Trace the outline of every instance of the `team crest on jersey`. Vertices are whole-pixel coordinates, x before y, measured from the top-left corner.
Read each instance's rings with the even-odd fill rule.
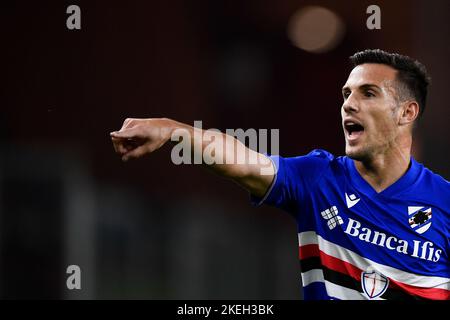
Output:
[[[409,220],[408,220],[410,227],[416,231],[417,233],[421,234],[425,232],[429,229],[431,225],[432,213],[432,209],[429,207],[412,206],[408,206],[408,214]]]
[[[362,289],[369,299],[373,299],[378,297],[382,295],[387,289],[389,285],[389,279],[385,276],[380,273],[375,271],[369,268],[361,273],[361,281]]]

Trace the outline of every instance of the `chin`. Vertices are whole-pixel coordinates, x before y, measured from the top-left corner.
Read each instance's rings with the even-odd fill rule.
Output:
[[[367,152],[361,148],[352,147],[346,146],[345,150],[346,156],[354,160],[358,160],[361,161],[367,158]]]

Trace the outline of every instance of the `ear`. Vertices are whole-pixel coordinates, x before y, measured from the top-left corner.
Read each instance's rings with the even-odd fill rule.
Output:
[[[417,102],[413,101],[406,101],[402,106],[401,115],[400,113],[399,123],[400,125],[404,125],[412,123],[415,121],[419,114],[419,106]]]

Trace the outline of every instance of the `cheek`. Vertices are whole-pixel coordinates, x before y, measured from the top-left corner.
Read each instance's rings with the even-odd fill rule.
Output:
[[[382,124],[381,126],[381,120],[373,117],[367,117],[365,120],[365,133],[367,134],[367,138],[370,139],[379,139],[377,138],[384,135],[383,131],[384,131]]]
[[[381,137],[387,137],[392,136],[395,132],[395,123],[393,118],[389,116],[381,116],[377,118],[372,119],[374,120],[373,124],[377,135]]]

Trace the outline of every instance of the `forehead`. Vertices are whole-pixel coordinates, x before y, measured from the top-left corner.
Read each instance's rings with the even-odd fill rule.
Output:
[[[380,87],[395,80],[397,72],[394,68],[383,64],[368,63],[366,64],[358,65],[352,70],[346,82],[345,87],[358,87],[365,84],[374,84]]]

